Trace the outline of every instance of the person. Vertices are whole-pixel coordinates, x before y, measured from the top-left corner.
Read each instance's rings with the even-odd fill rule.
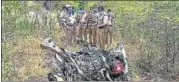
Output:
[[[74,24],[75,22],[75,11],[74,7],[68,4],[67,5],[63,5],[62,8],[62,12],[60,14],[60,18],[65,18],[67,22],[70,24]],[[67,20],[68,20],[69,21],[67,21]]]
[[[114,17],[111,11],[111,9],[107,9],[106,13],[104,17],[104,25],[108,25],[106,29],[105,30],[106,34],[105,32],[106,36],[106,44],[107,44],[111,45],[112,41],[112,27],[113,17]],[[108,39],[108,37],[109,37],[109,38]],[[109,40],[109,41],[108,42],[108,40]]]
[[[51,10],[52,8],[51,1],[47,0],[46,0],[43,5],[44,5],[45,9],[47,10]]]
[[[95,13],[98,11],[98,6],[97,5],[93,5],[91,8],[92,12]]]
[[[60,17],[64,20],[61,22],[65,22],[64,25],[65,30],[66,28],[65,32],[66,30],[65,34],[66,32],[66,36],[68,39],[68,44],[71,45],[71,42],[75,40],[74,39],[75,34],[74,36],[75,32],[76,32],[74,27],[75,27],[76,20],[75,15],[75,10],[73,6],[68,4],[64,5],[62,7],[62,12],[60,13]]]
[[[97,17],[98,26],[97,24],[98,31],[98,35],[97,33],[98,37],[98,41],[97,41],[99,44],[101,49],[104,50],[105,48],[106,43],[105,42],[105,35],[104,22],[104,15],[105,17],[104,7],[100,5],[96,8],[98,9],[96,14],[95,15],[96,19]]]
[[[68,15],[73,16],[75,13],[74,14],[75,10],[73,6],[70,7],[68,7]]]
[[[67,10],[65,5],[63,5],[62,8],[62,10],[60,14],[60,19],[63,21],[67,21],[65,20],[66,18],[66,11],[67,13],[66,9]]]
[[[90,8],[91,15],[89,20],[91,20],[87,23],[89,23],[88,26],[90,26],[91,30],[90,35],[91,33],[90,41],[92,44],[96,44],[97,42],[97,27],[96,26],[98,21],[99,15],[98,10],[98,6],[96,5],[94,5],[91,7]]]
[[[111,9],[107,9],[107,11],[105,13],[103,10],[103,8],[101,9],[99,15],[100,13],[100,19],[98,20],[101,20],[101,24],[99,25],[99,29],[100,27],[103,28],[103,26],[108,25],[112,25],[112,20],[111,13]]]
[[[84,6],[80,5],[79,4],[79,9],[78,14],[84,14]]]
[[[104,10],[103,6],[92,5],[94,6],[92,7],[91,8],[92,14],[94,17],[98,19],[102,17],[103,15],[103,10]]]
[[[69,21],[67,22],[71,25],[75,25],[74,24],[76,20],[75,19],[75,10],[73,6],[69,5],[65,5],[66,7],[67,13],[67,17]]]
[[[101,20],[102,18],[104,14],[103,15],[104,11],[104,7],[102,6],[98,6],[98,10],[100,17]]]
[[[78,21],[77,32],[77,39],[82,40],[83,39],[83,35],[84,33],[83,32],[84,28],[83,30],[83,25],[80,23],[84,23],[82,21],[82,16],[85,14],[84,7],[82,4],[79,4],[78,8],[79,6],[79,10],[77,12],[78,19],[77,23]]]
[[[67,21],[64,19],[69,19],[73,14],[74,16],[74,7],[70,6],[72,5],[66,4],[68,5],[63,5],[62,8],[62,10],[60,14],[60,18],[63,18],[64,21]]]
[[[107,9],[107,13],[106,14],[108,17],[108,22],[106,22],[110,25],[112,25],[112,18],[111,20],[112,14],[111,9]]]
[[[62,7],[62,11],[60,17],[64,16],[66,13],[67,17],[70,17],[72,15],[74,15],[74,7],[72,5],[66,4],[68,5],[63,5]]]
[[[81,3],[79,6],[79,11],[78,9],[77,13],[79,17],[79,22],[80,22],[84,23],[85,21],[85,19],[87,15],[84,9],[84,7]]]

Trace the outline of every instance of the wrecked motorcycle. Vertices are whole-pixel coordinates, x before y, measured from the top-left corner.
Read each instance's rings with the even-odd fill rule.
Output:
[[[60,66],[62,71],[61,74],[63,76],[61,76],[63,80],[70,81],[127,81],[127,73],[126,73],[123,71],[129,68],[126,68],[127,64],[127,63],[121,52],[107,51],[101,50],[95,46],[86,47],[85,49],[73,52],[68,51],[62,48],[59,48],[54,42],[51,38],[46,38],[41,45],[41,47],[48,49],[56,53],[55,57],[58,62],[59,66],[59,68]],[[51,81],[58,81],[57,75],[50,73],[48,76]]]

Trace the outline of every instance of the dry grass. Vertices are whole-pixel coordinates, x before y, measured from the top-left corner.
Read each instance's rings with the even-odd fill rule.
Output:
[[[8,64],[9,65],[13,68],[11,68],[10,72],[12,72],[12,74],[8,75],[9,78],[18,78],[14,80],[21,80],[21,81],[26,80],[32,77],[37,77],[41,78],[42,77],[47,73],[48,73],[49,69],[48,68],[44,68],[42,64],[43,64],[44,58],[45,56],[42,51],[39,44],[41,43],[43,39],[40,37],[35,37],[31,36],[24,39],[19,39],[15,42],[16,41],[9,42],[6,44],[2,44],[3,49],[12,48],[9,52],[4,52],[4,54],[6,54],[10,56],[10,58]],[[2,79],[7,79],[6,76],[2,75],[5,77]],[[17,44],[15,45],[12,47],[12,44]],[[3,71],[6,71],[4,68]],[[15,79],[11,79],[13,80]]]
[[[13,81],[36,80],[42,80],[46,78],[46,74],[50,71],[50,67],[46,66],[47,67],[44,67],[44,63],[46,56],[46,55],[50,55],[52,53],[47,53],[42,51],[39,44],[40,44],[45,37],[43,36],[48,36],[50,37],[58,43],[58,46],[62,47],[68,50],[74,51],[79,50],[78,46],[74,44],[71,48],[67,45],[66,47],[67,43],[66,37],[64,41],[60,38],[65,36],[65,34],[59,27],[57,10],[59,10],[58,8],[51,11],[47,13],[47,12],[43,6],[43,1],[41,2],[35,2],[31,1],[27,2],[27,6],[23,6],[24,3],[12,2],[14,1],[10,2],[7,2],[3,4],[3,9],[2,9],[4,14],[3,17],[2,30],[3,28],[2,35],[3,42],[2,45],[2,81],[6,81],[10,80]],[[125,33],[120,33],[125,35],[120,35],[119,31],[116,31],[116,32],[113,37],[113,41],[112,45],[106,47],[110,49],[116,47],[117,43],[119,43],[119,41],[123,41],[126,52],[128,56],[128,60],[131,67],[132,77],[133,75],[132,80],[136,81],[140,81],[144,79],[141,78],[143,78],[139,68],[141,68],[136,64],[139,63],[144,66],[143,70],[146,71],[146,67],[147,68],[151,69],[153,66],[152,72],[154,68],[158,70],[157,71],[161,72],[160,69],[164,69],[166,63],[161,61],[167,59],[164,55],[165,46],[159,46],[155,45],[155,42],[152,42],[148,41],[148,43],[146,38],[138,37],[133,35],[130,37],[126,36]],[[176,59],[175,67],[171,70],[177,70],[172,72],[175,74],[177,74],[178,64],[178,60]],[[134,31],[126,31],[124,28],[118,27],[121,28],[120,32],[125,31],[123,32],[129,33]],[[36,14],[32,15],[33,16],[29,15],[29,11],[36,13]],[[121,25],[126,24],[123,22],[119,23],[120,20],[116,21]],[[95,4],[93,3],[88,3],[89,5],[88,6]],[[37,19],[35,21],[36,15],[38,12]],[[174,78],[178,80],[178,77],[172,77]],[[67,2],[73,4],[75,4],[72,2]],[[148,64],[148,61],[152,62]],[[148,36],[150,35],[146,35],[144,36]],[[168,74],[164,74],[162,75],[166,75]],[[117,30],[117,28],[114,29]],[[159,34],[154,35],[155,36]],[[10,10],[8,11],[5,10]],[[137,34],[139,33],[134,33]],[[6,41],[3,40],[8,40]],[[177,55],[176,58],[178,57]],[[159,64],[162,63],[161,65]]]
[[[44,56],[41,51],[41,49],[39,45],[42,41],[42,38],[38,37],[28,37],[27,39],[23,40],[21,40],[19,41],[20,45],[23,45],[18,47],[23,48],[19,50],[23,50],[22,54],[23,52],[24,54],[20,57],[23,58],[24,61],[20,62],[24,64],[18,71],[18,77],[22,78],[22,80],[24,80],[28,78],[27,76],[36,76],[40,77],[38,76],[43,77],[48,71],[47,69],[49,68],[43,68],[42,65],[43,60]],[[20,59],[19,61],[21,61]]]

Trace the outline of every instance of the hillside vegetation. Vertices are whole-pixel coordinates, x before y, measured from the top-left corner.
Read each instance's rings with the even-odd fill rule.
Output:
[[[179,80],[179,1],[92,1],[85,2],[85,8],[89,8],[91,6],[95,4],[101,3],[106,9],[110,7],[115,15],[115,25],[113,29],[113,44],[109,47],[113,47],[119,42],[123,42],[128,58],[132,80],[138,81],[145,80],[157,81],[162,80]],[[43,5],[44,1],[2,1],[2,45],[2,80],[4,81],[41,80],[46,80],[46,75],[50,70],[50,60],[53,54],[49,52],[41,50],[40,45],[44,38],[49,37],[53,38],[59,45],[70,50],[77,50],[78,48],[75,44],[71,47],[66,45],[66,39],[64,38],[65,34],[64,33],[59,25],[58,17],[60,10],[61,6],[66,3],[73,4],[77,9],[78,2],[68,1],[52,1],[51,10],[46,10]]]

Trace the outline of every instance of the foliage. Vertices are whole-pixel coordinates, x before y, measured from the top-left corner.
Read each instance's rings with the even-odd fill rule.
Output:
[[[174,76],[177,76],[179,67],[179,30],[179,1],[85,1],[85,9],[89,9],[89,7],[95,4],[102,4],[106,9],[111,8],[115,15],[115,26],[113,29],[113,42],[112,47],[120,41],[124,43],[131,67],[131,71],[134,77],[141,80],[140,78],[144,72],[147,72],[153,74],[153,78],[160,77],[167,80],[175,80]],[[45,54],[40,55],[39,43],[43,37],[51,37],[57,40],[61,47],[65,44],[60,37],[64,36],[63,30],[59,26],[58,16],[61,6],[66,3],[71,4],[78,8],[79,2],[77,1],[52,1],[52,10],[48,11],[44,9],[43,2],[45,1],[2,1],[2,80],[27,80],[31,76],[41,76],[47,72],[40,66],[39,66],[34,62],[42,63]],[[14,66],[12,61],[14,56],[19,57],[18,61],[22,61],[28,63],[28,65],[23,65],[18,68],[17,77],[14,74]],[[73,47],[71,48],[75,50],[79,48]],[[32,50],[30,51],[25,51],[25,49]],[[27,56],[30,58],[23,59]],[[38,69],[41,69],[41,71],[37,72]],[[34,69],[31,67],[35,67]]]

